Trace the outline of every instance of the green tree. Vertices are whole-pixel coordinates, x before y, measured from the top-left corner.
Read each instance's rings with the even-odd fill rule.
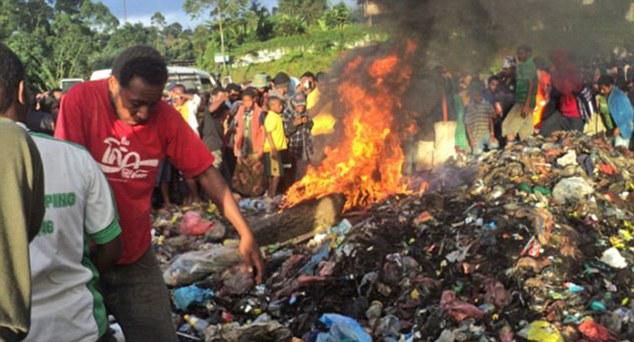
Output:
[[[306,28],[303,22],[297,17],[281,14],[277,15],[273,16],[272,20],[273,24],[273,32],[275,36],[281,36],[285,37],[300,34],[306,33]]]
[[[163,29],[167,24],[167,22],[165,16],[160,12],[156,12],[152,15],[151,20],[152,25],[161,29]]]
[[[199,17],[202,11],[209,10],[212,18],[213,19],[218,22],[221,44],[221,54],[225,56],[225,39],[223,22],[229,18],[238,16],[247,8],[248,2],[247,0],[185,0],[184,7],[185,11],[193,18]],[[223,64],[226,71],[226,63]]]
[[[308,25],[312,25],[321,17],[328,7],[327,0],[279,0],[278,9],[278,13],[292,17],[298,18]]]
[[[322,29],[331,29],[343,26],[351,22],[352,16],[351,10],[347,7],[345,3],[341,2],[326,11],[320,19],[319,23]]]

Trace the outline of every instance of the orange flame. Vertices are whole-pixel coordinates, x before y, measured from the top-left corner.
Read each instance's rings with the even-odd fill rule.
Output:
[[[366,63],[363,58],[357,57],[348,62],[341,77],[343,81],[337,88],[348,114],[343,118],[344,138],[336,147],[325,149],[326,157],[317,168],[309,168],[306,176],[290,188],[286,196],[286,205],[291,206],[309,198],[317,198],[334,193],[342,193],[347,198],[345,210],[357,207],[365,207],[385,199],[394,194],[407,192],[407,186],[402,177],[404,157],[399,136],[394,130],[394,117],[400,106],[399,100],[411,74],[411,69],[401,63],[401,59],[394,53]],[[406,55],[413,55],[413,50],[409,44],[406,49]],[[360,75],[372,78],[370,83],[362,81]]]

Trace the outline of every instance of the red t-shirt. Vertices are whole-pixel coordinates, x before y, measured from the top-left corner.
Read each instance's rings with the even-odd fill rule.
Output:
[[[184,173],[186,177],[193,178],[200,175],[213,165],[213,157],[203,143],[195,134],[177,111],[163,101],[157,104],[151,117],[144,125],[131,126],[118,119],[110,98],[107,80],[82,83],[72,88],[62,101],[57,122],[55,136],[81,145],[88,149],[105,174],[113,191],[120,216],[120,223],[122,230],[123,253],[119,263],[128,264],[135,262],[151,247],[151,199],[160,160],[167,157],[173,165]]]

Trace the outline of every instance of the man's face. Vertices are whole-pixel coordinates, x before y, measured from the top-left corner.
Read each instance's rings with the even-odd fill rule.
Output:
[[[489,83],[489,90],[493,93],[495,93],[497,90],[499,83],[499,81],[497,80],[491,80]]]
[[[54,91],[52,95],[53,95],[54,99],[57,101],[61,101],[63,94],[61,91]]]
[[[295,111],[298,113],[304,113],[306,110],[306,106],[304,105],[294,105]]]
[[[157,85],[153,85],[147,84],[144,80],[139,77],[134,77],[129,83],[127,87],[122,87],[113,75],[109,80],[109,87],[117,114],[121,120],[131,125],[144,124],[149,120],[156,105],[160,102],[165,84]]]
[[[529,55],[530,54],[526,51],[522,49],[518,49],[517,52],[517,58],[519,62],[524,62],[528,59]]]
[[[182,95],[185,95],[183,90],[179,87],[176,87],[172,92],[172,93],[171,97],[175,106],[181,106],[185,104],[186,100],[184,96]]]
[[[276,93],[277,91],[280,95],[285,96],[288,94],[288,89],[289,89],[288,85],[280,85],[275,87]]]
[[[612,86],[608,85],[600,85],[599,88],[599,92],[604,96],[608,96],[610,93],[612,89]]]
[[[228,95],[229,100],[233,103],[240,100],[240,92],[235,90],[231,90]]]

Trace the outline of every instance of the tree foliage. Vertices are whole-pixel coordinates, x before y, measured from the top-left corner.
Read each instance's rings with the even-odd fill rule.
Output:
[[[166,58],[169,63],[194,63],[199,67],[213,71],[218,67],[213,57],[221,52],[221,43],[224,39],[226,54],[252,43],[264,42],[277,37],[287,37],[308,32],[318,21],[327,23],[325,29],[342,26],[348,17],[343,5],[338,5],[327,11],[327,1],[280,0],[280,10],[273,14],[257,0],[185,0],[183,9],[193,18],[203,19],[201,24],[191,29],[180,23],[169,22],[163,13],[157,12],[152,15],[150,26],[139,23],[120,23],[107,6],[100,2],[91,0],[0,0],[0,40],[6,43],[16,52],[27,67],[29,80],[37,90],[49,89],[56,86],[61,78],[76,77],[87,78],[93,70],[110,67],[115,57],[127,47],[137,44],[147,44],[156,47]]]

